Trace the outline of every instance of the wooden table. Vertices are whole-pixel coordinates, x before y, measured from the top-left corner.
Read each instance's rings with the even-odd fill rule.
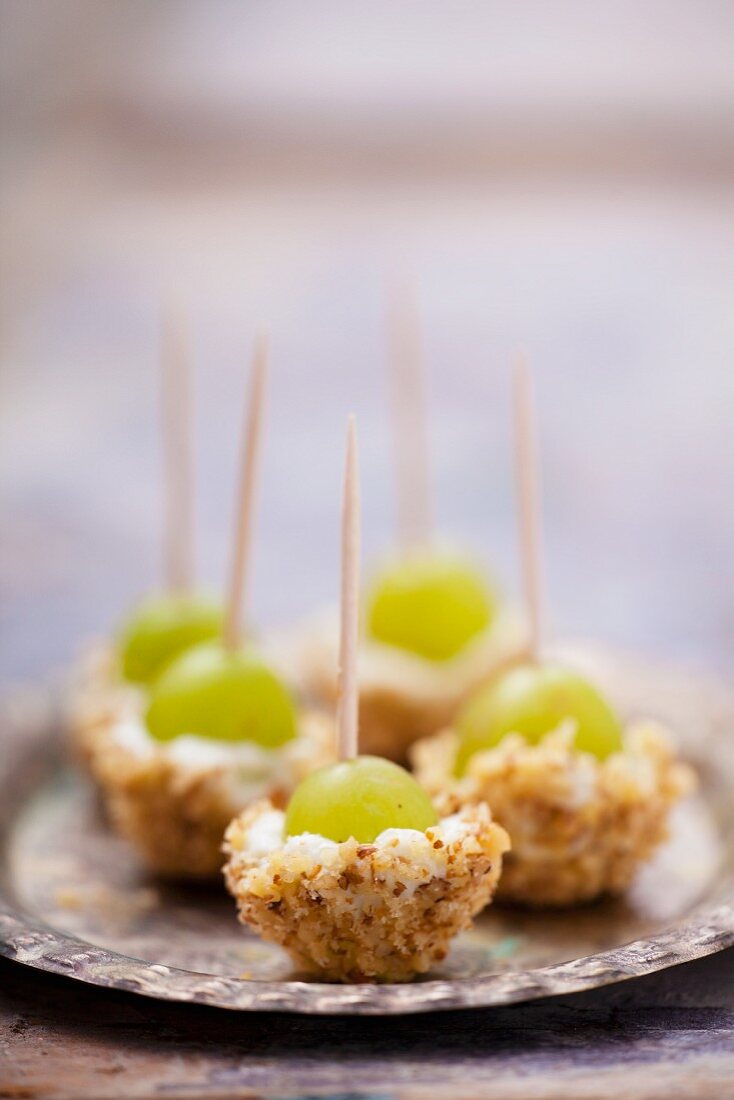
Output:
[[[325,1096],[371,1100],[420,1100],[426,1098],[517,1100],[565,1097],[569,1100],[653,1100],[722,1100],[731,1095],[734,1076],[734,949],[651,977],[593,992],[507,1008],[385,1019],[306,1018],[282,1015],[241,1015],[155,1002],[77,985],[5,962],[0,967],[0,1098],[41,1097],[45,1100],[76,1100],[81,1097],[171,1098],[222,1097],[306,1098]]]

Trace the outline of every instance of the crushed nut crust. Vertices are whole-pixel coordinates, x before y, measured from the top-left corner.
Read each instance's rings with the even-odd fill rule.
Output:
[[[222,867],[221,845],[225,830],[232,818],[244,808],[235,775],[235,768],[221,763],[195,766],[185,765],[167,753],[165,744],[143,757],[108,736],[98,739],[91,758],[91,769],[100,786],[110,821],[120,834],[132,843],[147,866],[156,873],[167,877],[198,879],[216,877]],[[286,803],[293,787],[309,772],[331,759],[333,735],[331,722],[320,715],[312,713],[302,716],[300,737],[307,738],[313,746],[313,752],[287,758],[289,744],[277,751],[283,754],[283,767],[267,794],[278,804]]]
[[[510,847],[506,832],[492,821],[488,808],[483,803],[467,807],[462,813],[467,829],[435,851],[432,846],[436,829],[413,835],[431,855],[428,864],[423,857],[407,858],[402,848],[378,840],[373,845],[360,845],[353,839],[338,845],[327,842],[323,856],[292,848],[291,841],[262,856],[248,851],[248,835],[254,824],[273,809],[271,802],[260,802],[235,819],[226,832],[224,849],[227,859],[224,871],[228,888],[236,900],[241,922],[252,927],[265,939],[285,947],[299,970],[333,981],[405,981],[428,970],[446,956],[451,939],[470,924],[473,916],[490,902],[501,873],[503,853]]]
[[[677,760],[666,731],[648,721],[632,725],[626,733],[624,750],[602,761],[573,748],[573,728],[566,724],[533,747],[518,735],[509,735],[496,748],[477,754],[470,760],[466,776],[457,780],[452,773],[458,740],[455,732],[449,730],[414,745],[412,757],[417,779],[445,811],[483,800],[491,806],[494,817],[509,831],[513,843],[498,891],[498,899],[534,906],[566,906],[625,891],[637,870],[666,838],[669,809],[696,785],[693,770]]]

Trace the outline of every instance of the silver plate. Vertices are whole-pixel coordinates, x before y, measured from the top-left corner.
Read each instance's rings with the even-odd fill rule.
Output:
[[[631,659],[574,651],[574,656],[608,687],[623,712],[656,716],[672,725],[685,755],[699,767],[702,789],[674,815],[671,839],[653,863],[643,870],[627,898],[560,913],[531,913],[494,907],[478,920],[474,929],[460,938],[440,970],[409,985],[333,985],[296,979],[280,949],[260,942],[237,926],[231,901],[219,890],[173,888],[144,877],[127,847],[105,828],[88,785],[63,766],[58,724],[36,695],[17,698],[4,710],[0,764],[0,952],[21,963],[86,982],[160,998],[245,1010],[351,1014],[396,1014],[511,1003],[604,985],[707,955],[734,944],[734,699],[714,681]]]

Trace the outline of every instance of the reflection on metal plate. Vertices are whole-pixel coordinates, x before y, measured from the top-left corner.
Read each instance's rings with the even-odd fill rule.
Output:
[[[252,1010],[287,1010],[310,1013],[399,1013],[505,1003],[596,986],[708,954],[734,942],[734,830],[730,792],[734,786],[734,702],[717,684],[627,659],[591,656],[588,650],[574,654],[608,685],[621,708],[667,720],[678,736],[684,753],[700,768],[702,790],[674,814],[669,843],[638,877],[627,897],[562,912],[534,913],[494,906],[459,940],[439,971],[405,986],[341,986],[298,980],[283,952],[250,936],[238,926],[231,901],[221,889],[176,887],[144,877],[128,847],[106,829],[89,786],[57,763],[53,721],[23,700],[6,717],[0,786],[2,841],[0,920],[4,954],[28,964],[96,984],[136,991],[150,996]]]

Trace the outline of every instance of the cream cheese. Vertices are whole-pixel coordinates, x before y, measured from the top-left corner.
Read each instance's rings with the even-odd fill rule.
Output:
[[[429,830],[430,836],[421,831],[404,828],[389,828],[380,833],[371,846],[377,849],[374,861],[375,873],[382,881],[400,883],[403,889],[412,893],[425,882],[446,876],[446,850],[450,845],[464,841],[472,833],[472,825],[458,813],[447,817]],[[280,848],[282,856],[306,865],[333,865],[340,855],[340,844],[317,834],[305,833],[285,838],[285,815],[282,811],[270,810],[261,814],[248,830],[244,850],[246,854],[257,859],[264,859]],[[410,876],[403,876],[392,867],[380,865],[385,857],[406,862],[410,867]]]
[[[250,855],[260,858],[268,855],[282,845],[284,829],[284,814],[276,809],[261,814],[249,829],[247,836],[247,850]]]
[[[183,772],[198,772],[221,768],[231,788],[232,797],[236,805],[244,805],[268,794],[276,784],[294,782],[293,756],[283,751],[266,749],[250,741],[225,742],[190,734],[185,734],[166,742],[155,740],[140,719],[126,719],[115,724],[110,731],[110,736],[118,745],[142,760],[161,754]],[[298,743],[294,741],[285,746],[285,750]]]

